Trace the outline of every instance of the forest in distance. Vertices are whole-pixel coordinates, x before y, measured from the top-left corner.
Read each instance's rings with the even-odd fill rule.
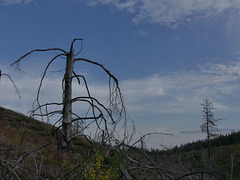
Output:
[[[147,151],[160,154],[163,155],[169,155],[173,153],[181,153],[194,151],[196,150],[207,149],[208,145],[206,141],[207,140],[197,140],[199,141],[194,141],[189,143],[183,144],[182,144],[179,146],[175,146],[172,148],[163,148],[163,150],[161,149],[162,150],[151,148],[152,149],[147,149]],[[240,144],[240,131],[234,132],[236,131],[232,131],[232,132],[224,134],[219,134],[217,138],[211,139],[211,146],[212,148],[224,146]]]

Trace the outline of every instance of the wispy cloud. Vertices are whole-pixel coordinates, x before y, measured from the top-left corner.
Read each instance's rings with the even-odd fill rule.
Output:
[[[178,133],[184,134],[188,134],[201,133],[201,130],[193,130],[191,131],[181,131]]]
[[[231,132],[235,130],[235,129],[221,128],[216,129],[218,130],[214,130],[211,132],[218,133]],[[178,133],[185,134],[191,134],[198,133],[202,133],[202,131],[200,130],[194,130],[192,131],[181,131]]]
[[[205,67],[207,66],[208,68],[207,69],[205,68],[203,67],[202,71],[206,73],[216,74],[221,75],[228,75],[234,78],[237,78],[240,74],[240,63],[239,61],[233,62],[235,61],[230,62],[226,64],[206,64],[206,66]]]
[[[226,111],[233,110],[232,104],[225,104],[226,97],[231,97],[237,101],[238,101],[237,95],[240,88],[240,62],[232,62],[234,61],[224,64],[209,64],[200,67],[198,71],[192,72],[194,71],[187,72],[187,71],[164,74],[154,74],[142,79],[131,79],[125,80],[120,83],[125,99],[128,111],[137,114],[142,113],[147,114],[149,113],[158,115],[163,114],[175,114],[200,111],[198,110],[201,108],[200,104],[204,98],[208,98],[214,101],[215,108],[220,111]],[[23,97],[21,100],[30,105],[35,98],[40,77],[33,77],[29,76],[17,80],[16,82]],[[61,79],[58,77],[49,78],[44,79],[43,91],[41,96],[44,100],[61,101]],[[11,84],[11,83],[4,79],[2,79],[0,86],[0,93],[4,95],[7,91],[6,95],[0,97],[1,103],[4,104],[12,104],[14,99],[18,100],[16,95],[14,98],[14,89]],[[95,97],[100,98],[107,99],[107,84],[89,84],[90,91]],[[85,93],[84,89],[78,88],[74,88],[74,94]],[[55,83],[59,81],[59,85]],[[11,88],[13,92],[10,94]]]
[[[32,2],[35,0],[1,0],[1,3],[6,6],[16,4],[22,3],[27,4]]]
[[[143,30],[139,30],[138,32],[137,30],[137,34],[140,36],[145,36],[149,33],[148,32]]]
[[[183,113],[199,111],[201,101],[207,97],[214,100],[215,107],[220,111],[232,110],[231,104],[225,104],[225,96],[236,98],[239,88],[240,75],[238,69],[240,70],[240,62],[231,62],[227,64],[208,64],[203,67],[197,72],[180,72],[167,74],[158,74],[152,75],[143,79],[133,80],[127,80],[122,83],[125,96],[128,103],[128,108],[136,112],[154,113],[158,114],[167,113]]]
[[[92,7],[96,6],[99,4],[115,7],[116,9],[125,11],[133,14],[132,23],[137,24],[144,22],[154,23],[168,26],[172,28],[177,28],[181,24],[186,24],[192,22],[219,16],[227,13],[224,12],[232,12],[228,14],[228,19],[226,22],[226,29],[232,29],[232,26],[236,27],[236,16],[239,17],[240,8],[240,4],[238,0],[210,0],[201,0],[197,1],[193,0],[170,0],[172,1],[166,0],[71,0],[69,1],[84,3]],[[0,3],[6,6],[16,4],[22,3],[27,4],[37,0],[0,0]]]
[[[92,1],[87,1],[89,5],[95,5],[99,4],[110,5],[114,6],[120,10],[125,10],[129,12],[134,14],[132,21],[137,24],[143,22],[156,23],[169,26],[175,28],[180,24],[187,23],[197,19],[203,19],[215,16],[218,16],[222,14],[226,11],[232,9],[239,11],[240,7],[240,4],[238,0],[233,0],[229,1],[223,0],[202,0],[198,1],[192,0],[184,0],[186,1],[178,0],[128,0],[123,1],[119,0],[90,0]]]

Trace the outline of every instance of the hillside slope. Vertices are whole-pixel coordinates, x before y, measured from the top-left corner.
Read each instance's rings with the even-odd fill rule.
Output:
[[[0,179],[6,179],[14,177],[17,179],[56,179],[63,176],[82,158],[86,157],[86,154],[91,147],[83,138],[77,137],[72,139],[72,148],[69,152],[65,151],[57,151],[57,142],[56,137],[52,135],[52,125],[47,124],[27,117],[22,114],[0,107],[0,159],[1,163],[0,174]],[[75,153],[76,150],[79,153]]]

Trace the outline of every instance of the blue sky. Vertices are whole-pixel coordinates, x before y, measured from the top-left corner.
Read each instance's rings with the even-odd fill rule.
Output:
[[[201,103],[204,98],[208,98],[214,102],[216,108],[215,113],[216,118],[226,118],[218,123],[218,127],[224,133],[239,129],[240,101],[239,95],[240,83],[240,25],[238,21],[240,17],[240,2],[236,0],[183,0],[124,0],[0,0],[0,70],[12,76],[22,95],[22,99],[18,100],[13,88],[7,78],[2,78],[0,89],[1,94],[0,98],[1,106],[7,107],[25,113],[30,109],[35,96],[39,78],[43,71],[44,67],[54,53],[35,53],[22,63],[22,68],[31,75],[23,75],[8,66],[19,57],[32,49],[57,47],[69,50],[72,39],[77,37],[84,38],[84,48],[80,56],[99,62],[111,71],[119,80],[125,99],[128,115],[135,123],[139,135],[149,132],[162,132],[173,133],[174,137],[153,136],[148,144],[153,147],[159,147],[159,143],[170,146],[204,138],[204,134],[199,133],[201,122],[202,110]],[[82,65],[79,69],[88,77],[89,81],[98,97],[104,96],[105,76],[90,66]],[[55,95],[58,91],[54,85],[61,77],[51,72],[45,82],[45,99],[59,98]],[[54,63],[54,70],[58,70],[64,67],[64,62]]]

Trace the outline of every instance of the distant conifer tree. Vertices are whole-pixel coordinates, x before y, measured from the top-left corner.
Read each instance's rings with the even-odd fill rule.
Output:
[[[213,110],[215,109],[213,103],[213,102],[208,99],[204,99],[202,103],[201,104],[203,107],[203,114],[202,119],[203,117],[203,123],[200,127],[202,132],[203,132],[207,134],[208,152],[208,156],[209,162],[211,157],[210,146],[210,140],[216,136],[216,133],[213,133],[219,130],[218,129],[216,123],[216,122],[220,120],[221,119],[215,119],[214,116]]]

